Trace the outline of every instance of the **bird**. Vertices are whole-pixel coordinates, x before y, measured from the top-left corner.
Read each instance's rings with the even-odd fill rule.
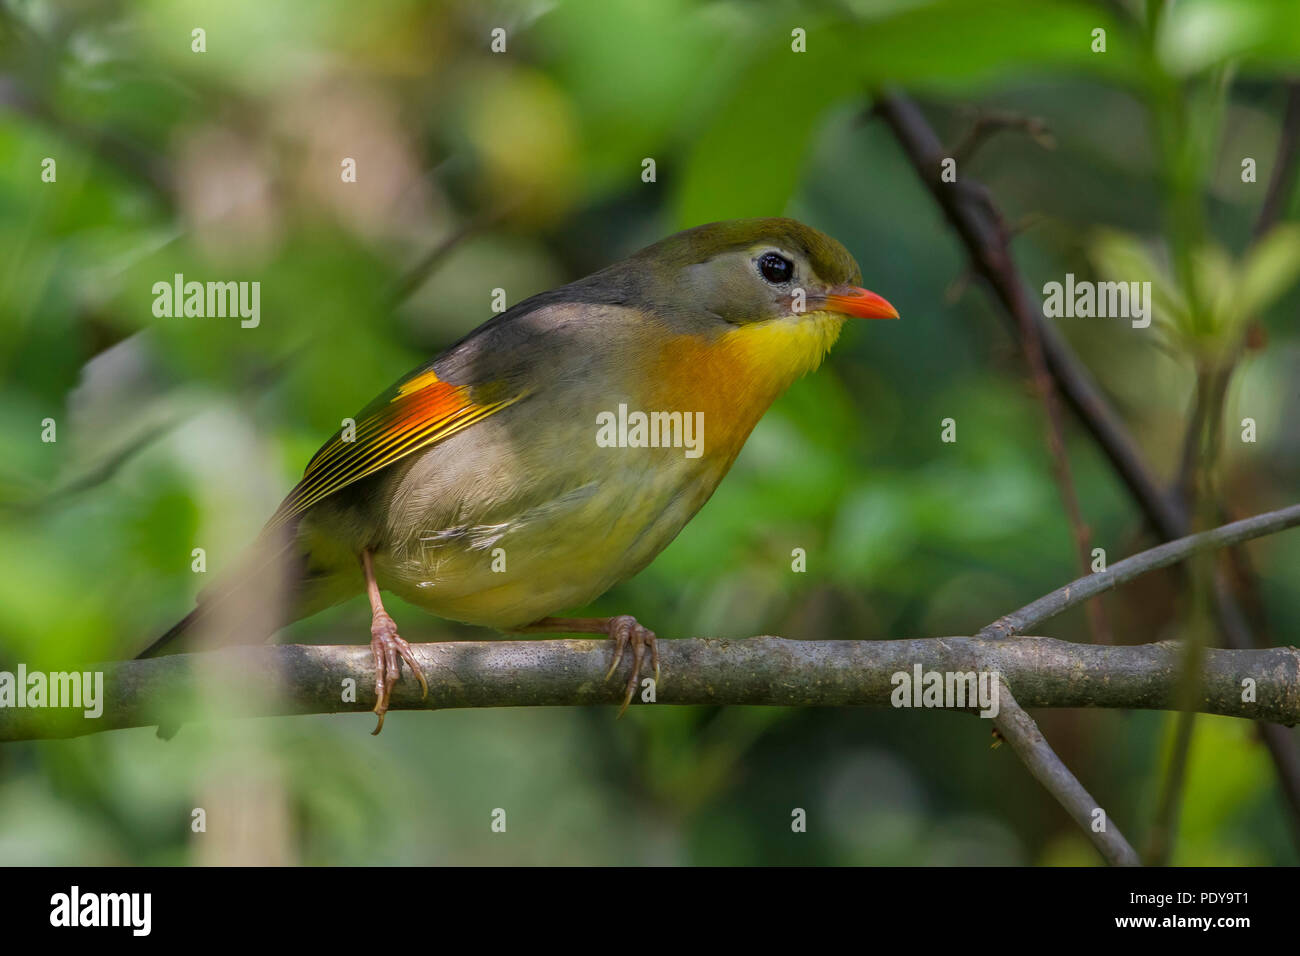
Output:
[[[243,559],[198,598],[194,609],[138,656],[185,650],[199,633],[205,647],[265,640],[282,626],[364,593],[369,599],[378,734],[405,662],[427,696],[427,678],[383,603],[384,591],[444,619],[515,633],[586,633],[607,635],[613,645],[607,683],[630,651],[632,659],[619,716],[628,708],[648,657],[659,680],[658,636],[631,615],[589,619],[553,616],[587,604],[650,564],[712,496],[762,415],[795,380],[819,366],[848,318],[895,319],[899,314],[885,298],[863,288],[859,264],[839,241],[794,219],[774,217],[713,222],[680,231],[584,278],[524,300],[493,317],[378,396],[320,448]],[[275,592],[274,609],[253,618],[251,595]]]

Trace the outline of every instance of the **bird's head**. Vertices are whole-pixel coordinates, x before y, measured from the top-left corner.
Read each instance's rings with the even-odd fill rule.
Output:
[[[859,265],[839,242],[817,230],[789,218],[760,218],[709,223],[675,234],[638,253],[633,259],[653,274],[654,303],[661,308],[737,326],[764,321],[830,313],[836,317],[897,318],[899,313],[882,297],[862,288]]]
[[[618,302],[637,304],[647,317],[647,341],[655,341],[640,360],[655,391],[647,400],[656,408],[699,408],[724,431],[715,430],[714,450],[722,461],[732,460],[759,416],[797,377],[818,367],[848,318],[898,318],[898,313],[883,297],[862,288],[859,266],[845,248],[831,237],[790,218],[766,218],[710,223],[672,235],[590,280],[606,295],[613,290]]]

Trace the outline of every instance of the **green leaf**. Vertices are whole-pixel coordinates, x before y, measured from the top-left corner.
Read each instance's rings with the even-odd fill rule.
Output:
[[[1176,4],[1169,4],[1161,24],[1156,44],[1157,55],[1165,69],[1178,76],[1194,74],[1231,59],[1264,65],[1285,64],[1291,66],[1300,55],[1300,5],[1292,0],[1183,0]]]
[[[1188,330],[1190,322],[1190,314],[1184,297],[1172,278],[1138,237],[1118,230],[1100,229],[1095,232],[1089,245],[1088,256],[1099,273],[1109,281],[1150,282],[1152,292],[1153,326],[1167,332]]]
[[[1265,310],[1282,296],[1300,277],[1300,225],[1288,224],[1276,227],[1248,252],[1242,266],[1237,292],[1237,305],[1243,316],[1249,317]]]
[[[1036,69],[1095,72],[1116,81],[1136,84],[1149,62],[1116,20],[1090,4],[1036,0],[993,0],[979,4],[964,0],[941,0],[850,22],[838,21],[807,25],[806,52],[793,52],[791,30],[800,24],[773,18],[770,29],[754,38],[755,55],[705,131],[695,139],[678,199],[678,221],[683,225],[728,218],[777,214],[793,194],[813,131],[830,107],[891,84],[969,94],[1014,72]],[[1106,29],[1106,53],[1092,53],[1093,29]]]

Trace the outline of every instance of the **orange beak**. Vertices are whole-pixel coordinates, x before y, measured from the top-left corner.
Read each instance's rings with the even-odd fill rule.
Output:
[[[875,293],[862,288],[848,286],[840,293],[827,295],[824,300],[830,310],[851,316],[870,319],[899,319],[899,313],[887,300]]]

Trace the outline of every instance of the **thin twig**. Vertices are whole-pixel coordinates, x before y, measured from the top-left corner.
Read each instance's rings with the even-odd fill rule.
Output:
[[[397,280],[387,294],[387,303],[390,308],[395,308],[417,291],[457,247],[467,239],[503,219],[516,204],[511,203],[482,214],[464,224],[426,252],[420,259]]]
[[[15,510],[20,509],[29,514],[62,504],[65,499],[85,492],[109,481],[140,451],[149,446],[180,424],[180,416],[172,416],[161,423],[142,431],[104,458],[93,465],[90,470],[78,476],[40,496],[12,505]]]
[[[1252,242],[1257,242],[1270,231],[1281,218],[1295,181],[1297,153],[1300,148],[1300,81],[1293,80],[1287,83],[1288,94],[1279,144],[1265,197],[1252,232]]]
[[[1147,466],[1135,441],[1109,404],[1087,370],[1055,327],[1030,310],[1048,367],[1062,395],[1109,460],[1161,538],[1174,538],[1186,532],[1186,518]],[[980,195],[982,188],[966,179],[966,189],[930,189],[942,211],[966,247],[972,263],[980,272],[1006,310],[1007,318],[1016,323],[1015,302],[1024,295],[1022,280],[1012,260],[1003,257],[995,269],[987,270],[988,257],[981,251],[993,238]],[[899,141],[918,175],[928,184],[945,152],[937,136],[915,104],[902,94],[890,94],[877,100],[876,108]]]
[[[1272,512],[1268,512],[1159,545],[1117,562],[1105,570],[1082,577],[1000,618],[980,631],[978,636],[984,638],[1001,638],[1012,637],[1051,618],[1099,593],[1131,580],[1149,571],[1169,566],[1203,550],[1225,547],[1300,525],[1300,503]]]
[[[975,152],[995,133],[1016,128],[1026,133],[1039,145],[1046,149],[1055,149],[1056,142],[1045,122],[1040,118],[1004,111],[980,111],[962,138],[951,150],[950,154],[959,169],[972,158]]]
[[[1202,498],[1200,486],[1204,484],[1198,465],[1201,460],[1208,418],[1220,418],[1229,383],[1236,360],[1235,356],[1222,367],[1208,367],[1198,370],[1193,403],[1184,437],[1178,475],[1171,493],[1181,502],[1183,512],[1189,515],[1194,513]]]
[[[999,698],[1000,714],[993,720],[999,732],[1009,743],[1034,777],[1051,793],[1089,837],[1107,862],[1113,865],[1140,866],[1139,856],[1104,810],[1075,777],[1047,742],[1035,722],[1020,706],[1008,690],[1004,689]]]

